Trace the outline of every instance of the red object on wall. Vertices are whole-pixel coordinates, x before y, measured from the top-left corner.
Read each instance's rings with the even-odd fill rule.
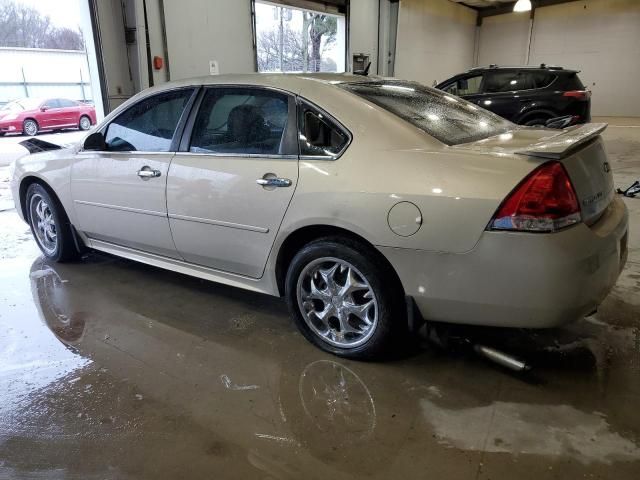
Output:
[[[159,56],[154,56],[153,59],[153,65],[156,70],[159,70],[163,68],[163,58]]]

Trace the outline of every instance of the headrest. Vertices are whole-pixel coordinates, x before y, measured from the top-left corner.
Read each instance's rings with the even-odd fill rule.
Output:
[[[253,143],[265,140],[269,135],[269,129],[266,124],[260,108],[253,105],[240,105],[233,108],[230,113],[228,119],[228,133],[233,141],[244,143]]]

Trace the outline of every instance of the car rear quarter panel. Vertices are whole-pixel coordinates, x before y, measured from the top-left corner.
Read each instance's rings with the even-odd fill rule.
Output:
[[[334,95],[323,95],[319,88],[312,92],[300,92],[304,96],[317,103],[343,123],[354,135],[351,144],[341,157],[335,160],[301,160],[298,186],[282,226],[281,237],[303,226],[317,224],[326,224],[347,229],[362,236],[376,246],[383,246],[460,253],[472,250],[501,202],[520,180],[538,164],[522,156],[462,151],[442,144],[417,128],[376,106],[363,101],[349,93],[340,91]],[[388,213],[398,202],[411,202],[420,208],[422,225],[415,234],[405,237],[395,234],[388,225]]]

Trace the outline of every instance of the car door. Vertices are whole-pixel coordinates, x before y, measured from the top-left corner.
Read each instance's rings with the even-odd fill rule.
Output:
[[[167,206],[170,225],[176,248],[187,262],[255,278],[261,277],[275,237],[295,189],[298,177],[298,156],[295,100],[293,96],[279,91],[259,87],[240,86],[204,88],[190,119],[178,153],[171,164],[167,187]]]
[[[40,111],[37,115],[36,121],[41,129],[46,129],[58,127],[61,122],[60,107],[57,99],[48,99],[40,107]]]
[[[172,241],[166,207],[166,185],[169,166],[178,144],[178,132],[181,119],[192,103],[195,93],[195,88],[182,88],[159,93],[141,100],[116,117],[101,130],[105,137],[106,151],[80,151],[72,168],[72,195],[79,229],[92,239],[115,244],[169,257],[180,258]]]
[[[79,105],[75,102],[67,99],[57,99],[60,107],[60,115],[61,121],[64,126],[77,126],[79,122],[79,113],[80,109]]]
[[[531,96],[533,85],[530,77],[525,70],[496,70],[487,74],[483,87],[483,92],[486,98],[480,105],[507,119],[512,119],[516,118],[524,104],[531,101]]]

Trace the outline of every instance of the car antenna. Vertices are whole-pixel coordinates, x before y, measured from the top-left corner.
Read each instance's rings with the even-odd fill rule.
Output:
[[[365,69],[352,72],[356,75],[367,76],[368,76],[371,64],[369,61]]]

